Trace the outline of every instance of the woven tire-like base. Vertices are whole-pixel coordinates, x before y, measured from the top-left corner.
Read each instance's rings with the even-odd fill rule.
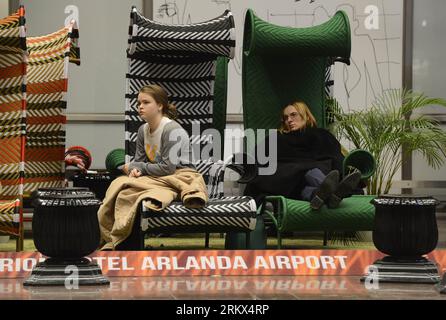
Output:
[[[435,284],[439,282],[440,278],[437,267],[433,262],[425,258],[421,258],[418,260],[400,260],[389,256],[379,260],[375,261],[373,265],[370,266],[368,274],[361,278],[361,281],[372,280],[378,283],[382,282],[399,283],[418,283]]]
[[[105,285],[109,285],[110,281],[103,275],[100,267],[96,264],[84,258],[82,259],[69,261],[69,260],[64,261],[62,260],[48,259],[41,263],[38,263],[33,269],[30,277],[25,280],[23,284],[25,286],[58,286],[77,285],[82,286]]]
[[[436,290],[441,293],[444,294],[446,294],[446,272],[443,276],[442,281],[439,283],[435,285]]]

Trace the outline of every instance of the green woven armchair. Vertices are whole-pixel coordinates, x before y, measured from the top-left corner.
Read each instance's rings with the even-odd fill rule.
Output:
[[[350,27],[347,15],[339,10],[329,21],[317,26],[306,28],[294,28],[277,26],[264,21],[255,16],[252,10],[247,10],[244,30],[242,79],[243,83],[243,109],[245,129],[274,129],[279,127],[281,108],[292,101],[299,99],[304,100],[310,107],[320,127],[326,127],[326,113],[325,106],[326,96],[327,71],[335,61],[349,64],[351,49]],[[261,205],[258,213],[270,217],[277,229],[279,249],[281,245],[282,233],[293,231],[364,231],[373,229],[374,207],[370,202],[374,196],[353,196],[343,200],[339,208],[329,209],[325,206],[316,213],[310,207],[309,202],[290,199],[278,195],[265,198],[272,206]],[[344,168],[354,166],[361,170],[364,179],[374,174],[375,161],[369,153],[363,150],[356,150],[345,158]],[[253,141],[247,141],[247,150],[251,149]]]

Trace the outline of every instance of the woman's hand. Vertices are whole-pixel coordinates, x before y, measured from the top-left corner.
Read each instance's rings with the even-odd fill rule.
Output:
[[[134,177],[136,178],[141,176],[142,174],[138,169],[134,168],[129,174],[129,177]]]

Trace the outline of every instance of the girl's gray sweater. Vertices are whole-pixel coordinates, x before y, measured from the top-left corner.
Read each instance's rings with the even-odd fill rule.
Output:
[[[165,125],[164,129],[161,135],[161,145],[160,154],[156,154],[155,163],[151,163],[148,158],[145,151],[144,125],[141,126],[138,131],[135,156],[134,161],[129,164],[129,171],[136,169],[140,171],[142,175],[159,176],[164,176],[173,174],[177,169],[188,168],[195,169],[193,155],[188,134],[176,121],[171,121]]]

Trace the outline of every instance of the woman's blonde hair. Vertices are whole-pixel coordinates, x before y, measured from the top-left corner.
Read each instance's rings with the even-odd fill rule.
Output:
[[[294,102],[289,104],[282,109],[281,114],[281,125],[279,129],[280,134],[281,133],[288,133],[289,131],[287,128],[287,126],[283,117],[283,113],[285,109],[289,106],[290,106],[294,107],[296,111],[297,111],[304,121],[305,124],[303,128],[310,127],[317,127],[317,123],[315,117],[314,117],[306,103],[302,101],[296,101]]]
[[[169,103],[168,98],[167,92],[160,86],[152,84],[153,85],[147,85],[141,88],[139,92],[142,93],[148,94],[153,97],[153,98],[157,103],[162,105],[162,111],[163,115],[173,120],[175,120],[178,116],[176,108],[174,105]]]

